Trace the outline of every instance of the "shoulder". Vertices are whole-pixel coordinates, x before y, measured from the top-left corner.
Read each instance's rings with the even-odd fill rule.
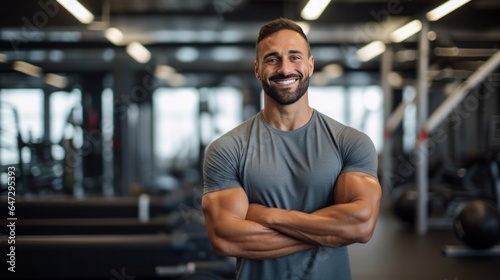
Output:
[[[335,139],[341,143],[346,144],[353,143],[351,142],[356,142],[360,143],[367,142],[371,143],[372,142],[368,135],[352,127],[346,125],[316,110],[318,120],[321,124],[325,125]]]

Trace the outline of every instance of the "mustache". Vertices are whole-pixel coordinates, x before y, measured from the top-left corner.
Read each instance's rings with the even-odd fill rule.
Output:
[[[272,76],[268,79],[272,81],[274,80],[283,79],[298,78],[300,80],[302,79],[302,75],[300,74],[292,74],[288,75],[279,74]]]

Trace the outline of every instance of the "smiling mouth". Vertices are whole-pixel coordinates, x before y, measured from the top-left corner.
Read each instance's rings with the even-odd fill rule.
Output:
[[[276,80],[272,81],[276,83],[279,85],[288,85],[293,83],[299,80],[297,79],[299,78],[288,78],[290,79]]]

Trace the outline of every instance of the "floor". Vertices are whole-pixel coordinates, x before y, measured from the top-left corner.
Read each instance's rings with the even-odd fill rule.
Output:
[[[496,280],[500,279],[500,256],[460,257],[444,256],[442,249],[448,245],[463,245],[451,229],[431,229],[426,235],[417,235],[413,229],[405,226],[392,214],[388,207],[382,207],[375,233],[371,240],[365,244],[353,244],[349,248],[353,276],[353,280],[420,280],[424,279],[449,280]]]

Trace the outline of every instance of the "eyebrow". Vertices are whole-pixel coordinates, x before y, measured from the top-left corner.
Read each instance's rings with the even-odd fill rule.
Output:
[[[277,52],[272,52],[267,54],[262,58],[265,59],[271,56],[279,56],[279,53]],[[288,51],[288,54],[303,54],[303,52],[299,50],[292,50]]]

